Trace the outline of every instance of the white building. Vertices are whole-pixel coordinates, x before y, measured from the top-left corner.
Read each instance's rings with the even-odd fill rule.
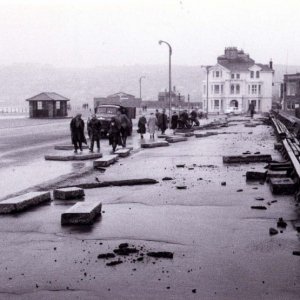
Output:
[[[272,103],[272,87],[274,71],[272,68],[272,61],[268,65],[257,63],[241,50],[234,47],[225,48],[225,53],[217,58],[217,64],[214,66],[207,67],[207,71],[206,78],[203,82],[203,93],[202,97],[205,111],[208,103],[208,113],[220,113],[233,111],[242,112],[247,112],[251,101],[255,106],[256,112],[267,112],[271,109]]]

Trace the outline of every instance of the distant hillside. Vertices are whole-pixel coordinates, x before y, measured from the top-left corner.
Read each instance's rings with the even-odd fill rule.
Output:
[[[4,66],[0,67],[0,101],[12,104],[23,104],[25,99],[43,91],[54,91],[70,98],[74,104],[79,104],[85,102],[92,103],[92,99],[97,96],[105,96],[117,92],[122,91],[139,96],[139,77],[143,76],[147,77],[142,81],[142,93],[143,99],[150,100],[156,100],[158,92],[168,88],[168,65],[145,65],[110,67],[98,67],[86,69],[57,68],[45,65],[20,65]],[[199,101],[201,98],[201,85],[205,75],[200,66],[173,66],[172,71],[172,84],[182,95],[186,96],[190,93],[191,101]],[[281,81],[286,70],[286,67],[282,65],[275,65],[275,82]],[[288,73],[300,72],[300,66],[288,66]]]

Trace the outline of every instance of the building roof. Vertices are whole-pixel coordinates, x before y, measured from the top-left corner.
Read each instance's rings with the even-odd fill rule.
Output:
[[[134,97],[136,96],[127,93],[121,92],[120,92],[107,96],[107,98],[122,97]]]
[[[248,62],[239,62],[225,61],[221,61],[223,62],[218,62],[218,64],[226,68],[232,72],[246,72],[250,70],[248,69],[255,65],[260,67],[262,71],[267,71],[272,72],[273,70],[267,65],[258,63]]]
[[[56,93],[52,92],[43,92],[39,94],[30,98],[26,99],[26,101],[69,101],[71,100],[67,98]]]

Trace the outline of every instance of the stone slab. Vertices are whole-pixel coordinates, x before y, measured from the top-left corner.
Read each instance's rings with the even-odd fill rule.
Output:
[[[170,143],[174,143],[179,142],[186,141],[188,140],[187,137],[179,136],[173,136],[166,138],[166,141]]]
[[[267,178],[283,178],[288,177],[288,173],[287,170],[275,170],[277,171],[272,170],[268,170],[267,173]]]
[[[248,127],[255,127],[258,125],[254,123],[247,123],[243,126]]]
[[[93,164],[94,168],[101,167],[106,167],[110,165],[115,163],[117,161],[118,157],[118,155],[114,154],[112,155],[106,155],[101,158],[98,159],[93,162]]]
[[[195,135],[194,132],[176,132],[175,135],[178,136],[186,137],[190,137]]]
[[[53,195],[55,199],[64,200],[79,199],[83,197],[84,197],[85,194],[83,189],[81,188],[75,187],[72,187],[68,188],[64,188],[56,189],[53,191]]]
[[[256,171],[247,171],[246,174],[246,180],[261,180],[259,181],[263,180],[264,181],[266,179],[267,173],[266,171],[262,172]]]
[[[39,205],[39,204],[50,201],[51,197],[50,192],[32,192],[12,198],[0,202],[0,214],[6,214],[18,212],[25,210],[30,207]]]
[[[218,132],[207,132],[203,133],[195,133],[195,137],[197,138],[210,137],[208,136],[218,135]]]
[[[178,128],[173,131],[177,134],[178,133],[184,133],[193,132],[194,130],[194,128]]]
[[[270,181],[271,191],[275,194],[279,194],[290,195],[295,193],[296,191],[296,185],[294,181],[290,178],[271,178]]]
[[[265,154],[267,155],[260,154],[254,155],[250,155],[246,154],[248,155],[229,156],[223,156],[223,163],[229,163],[227,164],[234,163],[249,163],[254,162],[252,163],[259,162],[271,162],[272,160],[272,159],[271,155]]]
[[[93,224],[96,218],[100,215],[101,215],[102,204],[99,200],[98,202],[85,202],[77,203],[66,211],[66,212],[61,215],[61,224],[63,225],[80,224],[84,225]]]
[[[118,155],[120,157],[125,157],[129,156],[131,150],[127,148],[122,148],[124,149],[120,149],[114,152],[114,154]]]
[[[155,142],[155,141],[153,142],[146,142],[141,144],[141,148],[149,148],[162,147],[169,146],[169,143],[166,141],[159,141]]]
[[[67,145],[55,145],[54,148],[56,150],[74,150],[74,146],[71,144]],[[90,148],[86,145],[82,145],[82,149],[87,149]]]
[[[88,160],[97,159],[102,157],[102,153],[90,153],[82,154],[84,153],[72,154],[65,153],[61,154],[55,154],[45,155],[45,160],[64,161],[72,161],[77,160],[75,161]]]

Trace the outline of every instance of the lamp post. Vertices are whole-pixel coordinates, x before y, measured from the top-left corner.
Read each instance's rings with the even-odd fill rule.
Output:
[[[139,82],[140,94],[140,100],[142,100],[142,79],[147,77],[143,76],[142,76],[139,78]]]
[[[171,120],[171,85],[172,87],[171,82],[171,63],[172,49],[171,45],[168,42],[161,40],[159,41],[159,45],[163,44],[163,43],[167,45],[169,49],[169,123]]]
[[[209,68],[212,66],[208,65],[205,65],[207,66],[202,65],[201,67],[206,69],[206,105],[207,103],[206,112],[208,118],[208,104],[209,106],[208,101],[208,80]]]

